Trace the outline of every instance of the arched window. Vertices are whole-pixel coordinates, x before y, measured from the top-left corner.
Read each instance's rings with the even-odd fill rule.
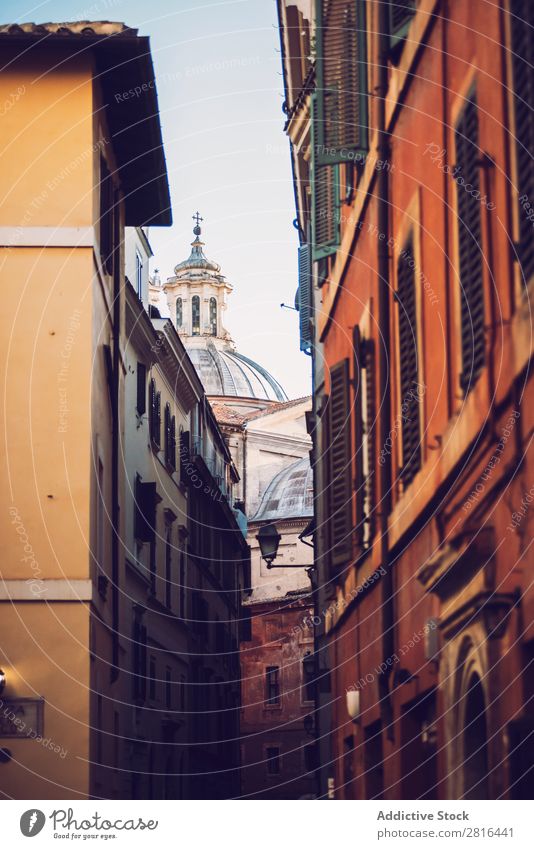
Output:
[[[176,324],[177,328],[181,328],[183,321],[183,305],[182,298],[178,297],[176,303]]]
[[[196,295],[192,297],[192,336],[200,335],[200,297]]]
[[[213,336],[217,336],[217,302],[215,297],[211,297],[209,307],[210,334]]]

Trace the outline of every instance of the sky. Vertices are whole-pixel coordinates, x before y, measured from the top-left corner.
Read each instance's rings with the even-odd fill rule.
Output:
[[[171,228],[150,228],[150,241],[155,255],[150,268],[158,268],[162,279],[172,275],[174,266],[189,255],[194,212],[201,212],[205,255],[221,265],[221,271],[234,286],[224,321],[241,351],[271,371],[292,398],[310,394],[310,358],[299,352],[297,312],[279,307],[282,301],[293,307],[297,280],[297,233],[292,224],[295,214],[288,141],[283,132],[283,82],[275,0],[222,0],[215,2],[184,0],[77,0],[1,0],[1,23],[33,21],[112,20],[123,21],[150,37],[157,84],[163,136],[170,183],[174,223]]]

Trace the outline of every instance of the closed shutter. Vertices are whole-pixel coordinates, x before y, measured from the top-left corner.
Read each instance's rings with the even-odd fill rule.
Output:
[[[331,499],[330,494],[330,404],[328,395],[323,395],[320,411],[321,429],[320,455],[321,469],[321,477],[320,490],[317,495],[320,500],[321,506],[318,512],[320,523],[320,531],[322,546],[321,553],[329,563],[331,542],[330,534]],[[325,574],[322,579],[327,582],[329,575]]]
[[[176,468],[176,420],[175,416],[172,416],[170,427],[170,445],[169,460],[169,464],[174,471]]]
[[[373,340],[368,339],[363,342],[362,359],[362,365],[365,375],[363,400],[364,406],[364,460],[365,464],[364,471],[364,514],[365,518],[364,539],[365,548],[370,545],[375,533],[375,509],[376,497],[375,448],[376,442],[375,429],[377,424],[375,394],[376,386],[374,344]]]
[[[312,199],[312,261],[317,261],[336,252],[340,239],[339,182],[339,170],[337,166],[329,167],[320,165],[314,155],[312,159],[311,177]],[[315,97],[312,97],[311,102],[312,122],[312,147],[316,136],[316,112]]]
[[[146,367],[143,363],[137,362],[137,396],[136,405],[137,411],[140,416],[144,415],[146,411]]]
[[[180,431],[180,443],[179,447],[180,457],[180,481],[184,486],[189,482],[190,458],[190,431]]]
[[[354,424],[356,468],[355,472],[357,544],[363,549],[368,548],[374,535],[375,471],[375,400],[374,349],[372,340],[362,338],[358,326],[353,329],[353,345],[355,392]]]
[[[167,465],[170,465],[170,445],[171,435],[170,431],[171,425],[171,416],[170,405],[166,402],[164,413],[164,449],[165,461]]]
[[[298,298],[300,341],[300,347],[301,351],[310,352],[312,345],[312,330],[311,326],[312,310],[312,286],[311,263],[311,249],[309,245],[304,245],[298,248],[298,273],[299,279]]]
[[[353,330],[353,361],[354,383],[354,435],[355,475],[354,481],[356,496],[356,541],[359,546],[363,545],[364,533],[364,469],[363,446],[363,431],[364,427],[363,416],[363,395],[364,389],[363,382],[364,378],[362,364],[362,348],[360,328],[356,325]]]
[[[149,420],[150,436],[153,441],[155,441],[156,419],[156,385],[154,379],[151,379],[149,387]]]
[[[390,35],[390,44],[393,47],[406,37],[411,20],[415,12],[415,0],[390,0],[389,7]]]
[[[137,476],[135,490],[135,508],[134,521],[135,535],[136,539],[142,542],[154,542],[155,538],[156,514],[156,507],[158,499],[155,482],[142,482]]]
[[[478,118],[476,100],[473,94],[467,102],[455,131],[456,153],[455,178],[457,182],[458,235],[460,283],[462,366],[460,381],[462,388],[467,391],[473,386],[477,376],[484,364],[484,321],[483,262],[481,243],[481,207],[476,195],[480,196],[479,184]],[[464,184],[470,184],[469,192]]]
[[[517,188],[519,199],[519,240],[517,251],[525,284],[534,272],[534,224],[531,216],[534,212],[534,39],[534,3],[530,0],[510,0],[512,42],[511,49],[515,111],[515,131],[517,174]]]
[[[316,92],[317,100],[316,133],[314,153],[317,163],[330,165],[363,157],[368,150],[366,40],[365,0],[316,0]]]
[[[350,403],[349,362],[346,358],[331,369],[330,420],[330,505],[331,562],[333,568],[346,564],[352,553],[352,470],[350,426]]]
[[[411,241],[399,257],[397,269],[398,285],[396,300],[398,305],[399,353],[401,396],[402,462],[401,477],[405,485],[409,484],[421,466],[421,443],[419,387],[419,368],[415,276],[415,264]]]
[[[155,414],[154,437],[154,441],[158,447],[161,445],[161,393],[157,391],[155,402]]]

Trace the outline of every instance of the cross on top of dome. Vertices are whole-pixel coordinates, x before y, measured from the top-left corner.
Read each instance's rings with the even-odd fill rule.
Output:
[[[193,232],[195,236],[200,236],[201,232],[200,222],[204,220],[203,219],[200,215],[198,211],[191,217],[196,221],[196,226],[194,227]]]

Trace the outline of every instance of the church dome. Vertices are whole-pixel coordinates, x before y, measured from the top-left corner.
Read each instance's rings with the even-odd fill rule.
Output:
[[[276,521],[294,518],[309,518],[313,516],[313,475],[308,456],[304,457],[275,475],[265,491],[257,511],[250,521]]]
[[[187,351],[208,396],[212,395],[258,399],[272,401],[286,401],[287,397],[283,389],[273,376],[257,363],[234,350],[218,348],[209,338],[204,346],[190,347],[185,339]]]
[[[269,372],[253,360],[237,352],[235,344],[223,323],[223,315],[227,307],[227,297],[231,294],[233,287],[220,272],[220,266],[206,257],[203,251],[204,243],[200,239],[202,218],[197,212],[193,217],[196,223],[193,229],[194,236],[189,257],[176,265],[173,277],[169,277],[163,287],[170,316],[205,389],[206,395],[256,400],[263,402],[282,402],[288,400],[284,390]],[[157,286],[151,288],[151,302],[160,307]]]
[[[184,272],[191,270],[199,269],[205,271],[211,272],[215,275],[219,275],[220,267],[217,263],[210,261],[204,254],[202,249],[205,243],[199,240],[200,231],[200,227],[196,226],[194,229],[196,239],[191,244],[192,249],[189,257],[176,265],[174,271],[177,276],[182,276]]]

